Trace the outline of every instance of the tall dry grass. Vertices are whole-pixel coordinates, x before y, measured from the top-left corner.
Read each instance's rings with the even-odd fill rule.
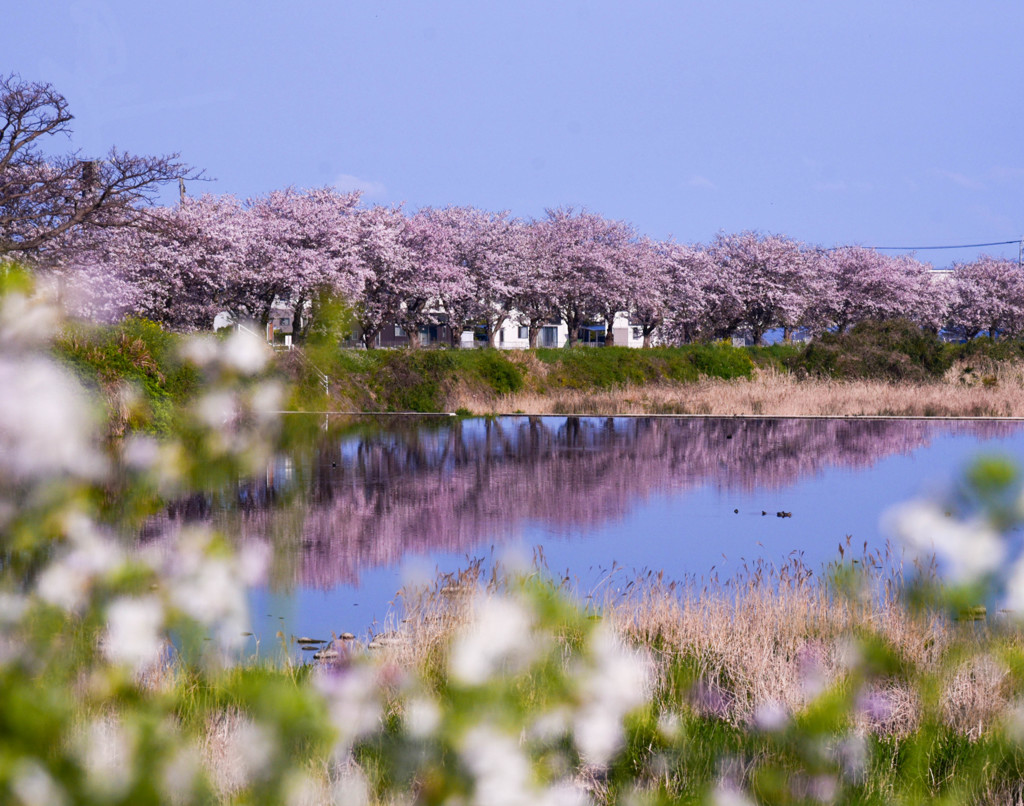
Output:
[[[972,659],[950,666],[947,651],[953,643],[967,641],[967,646],[996,648],[1024,643],[1024,634],[982,621],[957,622],[937,613],[913,613],[900,599],[901,569],[888,552],[860,557],[864,570],[862,597],[839,596],[829,580],[795,559],[780,568],[761,563],[728,580],[668,582],[662,575],[651,573],[629,581],[620,578],[615,594],[589,598],[625,639],[650,651],[659,672],[661,697],[686,701],[698,712],[739,725],[753,724],[764,707],[778,707],[795,714],[825,689],[847,678],[859,652],[856,636],[870,633],[879,637],[901,657],[917,678],[936,674],[943,687],[943,721],[956,732],[976,740],[1014,707],[1007,669],[992,653],[967,654]],[[443,679],[447,645],[456,631],[471,618],[479,590],[491,595],[505,584],[501,574],[487,573],[478,562],[461,572],[440,577],[433,585],[406,592],[404,613],[393,615],[378,641],[368,644],[398,664],[430,669],[436,679]],[[880,735],[905,736],[917,729],[922,715],[913,684],[893,677],[860,693],[856,727]],[[682,659],[696,675],[686,691],[672,691],[672,671]]]
[[[752,379],[723,380],[707,378],[692,384],[662,384],[591,390],[553,390],[543,393],[523,392],[490,399],[456,390],[449,402],[452,409],[464,408],[476,415],[500,413],[599,415],[660,414],[720,416],[879,416],[1024,417],[1024,367],[1004,362],[988,362],[984,367],[973,361],[973,366],[961,363],[950,369],[941,380],[924,384],[871,381],[848,381],[810,378],[798,379],[794,374],[760,369]]]

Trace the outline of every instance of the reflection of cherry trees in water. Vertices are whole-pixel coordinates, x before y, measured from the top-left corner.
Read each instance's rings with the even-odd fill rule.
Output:
[[[572,536],[625,516],[630,509],[652,495],[709,485],[721,489],[781,488],[832,467],[866,467],[888,455],[911,453],[936,437],[948,434],[989,438],[1006,436],[1019,430],[1018,423],[861,420],[628,419],[515,417],[425,425],[421,422],[387,423],[387,428],[364,430],[358,436],[326,439],[306,456],[279,460],[265,478],[242,486],[233,507],[214,507],[213,517],[237,520],[229,527],[247,537],[270,537],[292,560],[279,569],[280,581],[326,587],[357,580],[361,569],[396,564],[408,553],[477,551],[515,535],[532,522]],[[168,513],[172,521],[187,515],[187,503]],[[191,503],[196,515],[208,517],[210,507]]]

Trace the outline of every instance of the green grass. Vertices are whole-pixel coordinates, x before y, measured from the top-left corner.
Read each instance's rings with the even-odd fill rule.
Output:
[[[623,347],[563,349],[538,349],[535,354],[540,361],[548,365],[547,386],[558,388],[587,389],[605,389],[617,386],[665,382],[695,382],[701,375],[726,379],[750,376],[755,365],[745,349],[723,344],[697,344],[680,347],[666,347],[640,350]]]
[[[307,349],[309,360],[332,378],[334,405],[340,399],[355,410],[439,412],[449,410],[449,396],[457,387],[486,399],[523,391],[543,392],[560,389],[595,390],[619,386],[658,383],[691,383],[703,376],[726,379],[751,377],[755,365],[781,365],[784,353],[765,348],[754,354],[747,349],[721,344],[640,350],[621,347],[562,349],[510,352],[489,349],[351,350],[321,347]],[[322,387],[313,370],[296,358],[292,365],[294,385],[291,407],[311,411],[325,404]]]
[[[68,324],[54,345],[55,355],[72,370],[87,387],[97,392],[108,404],[111,429],[115,434],[131,430],[168,431],[179,407],[195,393],[199,385],[199,375],[196,370],[180,361],[177,355],[181,337],[146,319],[129,318],[114,326],[98,326],[79,323]],[[122,410],[112,410],[120,388],[126,385],[139,393],[138,405]]]

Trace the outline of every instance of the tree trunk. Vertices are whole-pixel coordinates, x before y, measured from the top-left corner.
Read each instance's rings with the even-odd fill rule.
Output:
[[[406,332],[408,336],[410,349],[419,349],[421,346],[420,332],[418,326],[413,326],[412,328],[408,328]]]
[[[580,322],[580,317],[577,315],[564,315],[563,318],[566,322],[568,330],[567,340],[565,346],[567,348],[572,348],[576,346],[578,339],[578,334]]]
[[[605,320],[605,341],[604,345],[607,347],[611,347],[615,346],[615,339],[613,327],[612,327],[614,319],[610,319],[606,317]]]
[[[378,328],[370,330],[363,329],[362,339],[365,347],[367,350],[376,348],[375,342],[380,332],[381,328]]]
[[[529,339],[529,349],[534,350],[538,349],[539,339],[539,335],[542,329],[543,325],[542,323],[536,323],[536,320],[531,320],[528,327],[529,331],[528,335]]]
[[[491,348],[498,348],[498,336],[506,320],[506,317],[500,316],[493,320],[486,318],[486,323],[488,338],[488,343]]]

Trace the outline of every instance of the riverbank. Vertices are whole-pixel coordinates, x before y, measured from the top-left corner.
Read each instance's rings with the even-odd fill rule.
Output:
[[[954,367],[943,379],[927,383],[868,380],[840,380],[805,377],[773,369],[753,370],[752,377],[727,380],[706,377],[688,384],[627,385],[612,389],[528,391],[494,397],[461,390],[450,398],[451,411],[462,410],[475,415],[523,413],[541,415],[688,415],[711,416],[845,417],[869,416],[890,417],[1024,417],[1024,367],[1012,363],[993,364],[983,377]]]
[[[529,351],[424,349],[420,350],[348,350],[320,344],[278,353],[266,373],[284,388],[284,408],[300,411],[396,412],[452,412],[470,415],[531,414],[619,415],[1009,417],[1024,417],[1024,346],[982,339],[963,345],[946,344],[915,329],[880,323],[841,335],[826,334],[812,344],[739,347],[718,343],[640,350],[621,348],[544,349]],[[105,406],[111,436],[142,430],[168,432],[200,385],[197,371],[179,358],[183,338],[140,319],[109,327],[69,325],[55,346],[58,358],[72,368]]]
[[[541,776],[560,755],[563,742],[588,747],[581,730],[599,730],[572,711],[586,712],[594,665],[613,664],[605,685],[624,685],[630,668],[647,670],[609,768],[576,759],[572,768],[554,771],[577,790],[577,801],[610,804],[639,796],[660,803],[703,803],[732,789],[754,793],[760,802],[915,803],[945,796],[952,802],[991,804],[1017,802],[1021,792],[1019,668],[1024,636],[1005,619],[987,620],[983,609],[952,619],[935,609],[915,610],[901,600],[902,570],[882,554],[847,560],[818,575],[796,561],[780,569],[760,565],[730,580],[669,582],[656,573],[629,579],[613,576],[581,606],[573,603],[560,583],[535,570],[525,581],[475,565],[399,594],[405,605],[374,634],[336,643],[337,652],[313,674],[349,682],[345,702],[352,719],[363,719],[373,697],[367,681],[377,680],[380,722],[344,761],[316,755],[307,759],[306,804],[333,802],[339,779],[374,803],[424,797],[423,786],[459,787],[456,765],[473,766],[475,749],[459,738],[476,721],[512,730],[509,765],[531,760]],[[208,718],[202,743],[204,763],[220,797],[229,798],[247,778],[247,759],[238,756],[239,737],[249,726],[244,714],[229,708]],[[311,675],[264,667],[258,674],[300,691]],[[193,698],[223,702],[221,693],[198,691]],[[617,694],[608,689],[600,706],[614,710]],[[182,685],[173,672],[154,685]],[[477,662],[492,676],[476,678]]]

